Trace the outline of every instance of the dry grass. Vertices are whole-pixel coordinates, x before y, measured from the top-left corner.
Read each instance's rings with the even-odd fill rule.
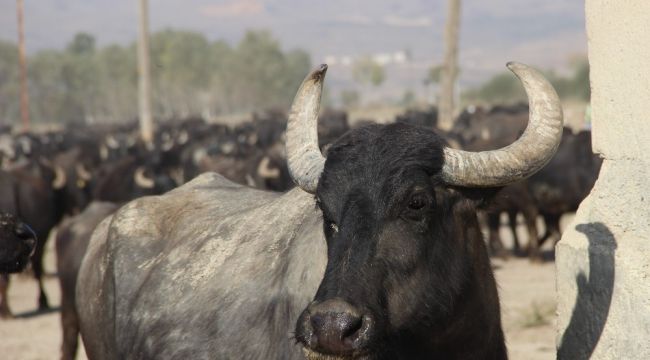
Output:
[[[556,309],[556,305],[554,302],[546,301],[539,302],[533,301],[530,306],[522,311],[519,317],[519,325],[524,328],[529,328],[542,326],[550,324],[555,315]]]

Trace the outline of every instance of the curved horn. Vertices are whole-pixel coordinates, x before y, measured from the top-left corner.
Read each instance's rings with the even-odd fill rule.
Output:
[[[92,178],[92,174],[86,169],[84,164],[80,163],[75,165],[75,170],[77,175],[81,180],[86,181],[86,182],[91,180]]]
[[[519,139],[506,147],[492,151],[470,152],[448,148],[444,148],[444,163],[442,171],[443,180],[448,184],[469,187],[483,187],[502,186],[529,177],[548,163],[555,153],[561,140],[563,128],[563,114],[559,98],[551,84],[546,80],[542,74],[526,65],[509,61],[507,66],[521,81],[528,96],[530,109],[528,125]]]
[[[61,189],[65,186],[67,181],[67,177],[64,170],[60,166],[56,165],[53,168],[53,169],[55,173],[55,177],[52,182],[52,187],[55,189]]]
[[[105,140],[106,145],[110,148],[113,149],[117,149],[121,146],[120,145],[116,138],[112,135],[108,135]]]
[[[154,187],[155,185],[154,180],[145,176],[144,171],[145,173],[145,169],[141,166],[136,169],[136,170],[134,174],[134,180],[137,185],[142,188],[149,189]]]
[[[294,99],[287,122],[286,141],[286,151],[289,172],[294,182],[306,192],[315,193],[319,179],[324,167],[325,160],[320,151],[318,144],[318,138],[317,125],[323,81],[327,70],[327,65],[323,64],[317,69],[311,72],[303,81]]]
[[[258,165],[257,170],[258,175],[266,179],[275,179],[280,177],[280,169],[276,168],[270,166],[270,158],[267,156],[265,156]]]

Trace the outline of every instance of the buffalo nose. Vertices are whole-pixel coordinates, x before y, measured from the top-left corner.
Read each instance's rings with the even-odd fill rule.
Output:
[[[362,350],[367,343],[372,329],[372,318],[368,315],[363,315],[354,307],[350,304],[340,299],[332,299],[313,304],[307,309],[303,325],[308,331],[308,340],[305,345],[317,352],[336,355],[345,355],[357,351]]]

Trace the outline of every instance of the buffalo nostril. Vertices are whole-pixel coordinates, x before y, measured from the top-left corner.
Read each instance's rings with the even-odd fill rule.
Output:
[[[312,315],[310,320],[313,329],[318,333],[328,332],[338,336],[340,340],[343,340],[350,337],[360,330],[364,320],[360,317],[345,313],[327,313],[325,314],[316,314]]]
[[[363,320],[362,321],[362,317],[351,317],[344,323],[342,323],[341,334],[342,332],[342,339],[346,339],[351,337],[357,333],[361,329]]]
[[[370,327],[372,322],[369,316],[362,316],[359,311],[346,302],[338,299],[325,301],[310,308],[308,324],[310,328],[310,340],[304,344],[315,350],[322,353],[338,355],[346,355],[362,348],[365,344],[370,333]]]
[[[321,314],[315,314],[310,317],[310,321],[312,326],[312,329],[322,329],[325,324],[324,316]]]

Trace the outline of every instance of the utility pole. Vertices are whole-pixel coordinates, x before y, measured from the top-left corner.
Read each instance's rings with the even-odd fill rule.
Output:
[[[24,29],[24,0],[17,0],[17,13],[18,33],[19,53],[20,75],[21,88],[20,91],[20,107],[23,131],[27,132],[30,128],[29,107],[29,103],[27,79],[26,54],[25,48]]]
[[[441,82],[439,98],[439,127],[443,130],[451,130],[454,120],[454,88],[458,72],[458,46],[459,38],[460,16],[461,0],[448,0],[448,12],[445,33],[445,48],[444,61],[441,76]]]
[[[148,20],[148,0],[139,0],[138,56],[138,77],[139,93],[138,97],[139,109],[139,118],[141,137],[144,142],[150,145],[153,141],[153,124],[151,108],[151,83],[150,74]]]

